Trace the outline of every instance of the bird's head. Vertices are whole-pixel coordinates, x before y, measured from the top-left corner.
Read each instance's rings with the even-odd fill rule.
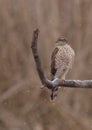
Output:
[[[61,46],[67,44],[68,43],[66,39],[62,37],[58,38],[56,42],[57,44],[57,45]]]

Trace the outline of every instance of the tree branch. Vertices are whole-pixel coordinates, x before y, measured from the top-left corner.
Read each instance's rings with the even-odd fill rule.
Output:
[[[77,88],[92,88],[92,80],[65,80],[65,81],[63,84],[59,79],[57,83],[53,83],[45,77],[41,64],[41,62],[38,54],[37,45],[38,37],[39,33],[39,29],[37,29],[33,32],[33,36],[31,45],[32,51],[36,65],[37,70],[41,81],[43,85],[49,89],[53,90],[53,88],[58,87],[56,88],[60,87],[64,87]]]

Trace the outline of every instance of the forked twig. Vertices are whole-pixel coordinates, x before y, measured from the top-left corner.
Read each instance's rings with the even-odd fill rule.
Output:
[[[40,59],[38,53],[37,44],[39,32],[39,29],[37,29],[33,32],[33,36],[31,45],[32,51],[36,65],[37,70],[41,81],[43,85],[49,89],[51,89],[53,92],[53,88],[63,87],[74,88],[92,88],[92,80],[65,80],[64,85],[59,79],[58,82],[55,84],[53,83],[45,77],[42,67]]]

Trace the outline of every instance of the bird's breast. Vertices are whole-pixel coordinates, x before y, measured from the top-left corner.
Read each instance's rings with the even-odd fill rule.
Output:
[[[65,66],[70,68],[70,66],[72,66],[73,59],[74,55],[74,51],[73,50],[69,45],[64,45],[66,46],[61,46],[57,48],[59,49],[57,54],[56,55],[55,62],[56,60],[55,64],[56,62],[56,68],[60,67],[61,66]]]

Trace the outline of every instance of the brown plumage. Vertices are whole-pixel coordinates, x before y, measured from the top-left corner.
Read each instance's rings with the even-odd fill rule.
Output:
[[[67,40],[63,38],[59,38],[57,41],[57,43],[56,47],[53,52],[51,58],[51,68],[52,80],[56,78],[60,79],[65,80],[65,77],[69,70],[72,66],[74,59],[75,54],[73,49],[71,48],[69,44],[67,44]]]
[[[52,54],[51,59],[51,74],[54,75],[55,75],[55,74],[57,70],[55,67],[55,57],[59,49],[57,48],[56,47]]]

